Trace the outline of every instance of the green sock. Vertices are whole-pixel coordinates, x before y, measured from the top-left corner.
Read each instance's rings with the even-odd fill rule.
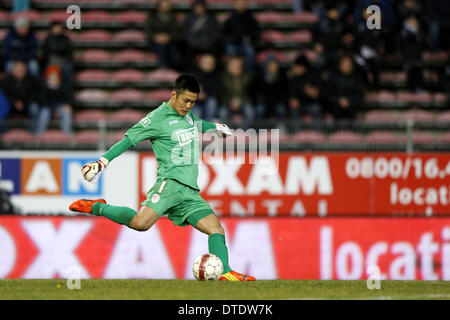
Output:
[[[129,224],[134,216],[135,216],[137,212],[130,208],[126,207],[113,206],[101,203],[102,202],[96,202],[92,207],[93,209],[92,214],[99,216],[103,216],[117,223],[122,224],[129,226]]]
[[[213,234],[211,234],[208,239],[209,252],[219,257],[221,260],[223,264],[223,274],[227,273],[227,272],[231,271],[231,269],[228,264],[228,252],[225,241],[225,236],[221,234],[217,233]]]

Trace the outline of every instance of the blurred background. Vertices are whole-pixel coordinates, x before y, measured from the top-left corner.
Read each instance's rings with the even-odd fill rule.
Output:
[[[366,268],[377,264],[384,279],[405,279],[450,280],[450,184],[450,61],[450,3],[439,0],[233,0],[83,0],[17,0],[0,2],[0,214],[0,242],[3,246],[0,277],[62,277],[68,265],[81,265],[84,277],[192,278],[189,267],[197,255],[207,251],[205,239],[186,228],[174,229],[165,218],[145,236],[99,218],[67,217],[69,203],[77,198],[102,197],[114,204],[137,208],[156,178],[157,164],[148,141],[113,161],[97,185],[83,182],[78,170],[83,163],[96,159],[123,136],[125,131],[170,96],[171,84],[180,73],[191,72],[200,80],[202,90],[194,112],[205,120],[226,122],[231,128],[279,129],[280,154],[270,159],[278,171],[268,176],[256,163],[200,163],[199,183],[202,195],[223,219],[228,235],[231,265],[258,278],[331,279],[366,279]],[[73,245],[64,255],[52,246],[60,238],[72,237]],[[44,235],[50,235],[53,260],[38,259],[45,246]],[[183,248],[172,245],[180,238],[186,240]],[[141,258],[147,247],[156,254]],[[137,256],[126,254],[130,245]],[[373,4],[379,11],[366,11]],[[164,261],[164,268],[154,261]]]

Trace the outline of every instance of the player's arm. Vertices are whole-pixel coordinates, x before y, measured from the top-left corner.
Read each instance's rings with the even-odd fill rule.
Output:
[[[82,175],[85,180],[89,181],[95,181],[106,168],[110,161],[119,156],[142,141],[155,137],[157,132],[157,121],[153,123],[148,115],[140,121],[126,132],[126,136],[121,140],[112,146],[100,159],[95,162],[85,164],[82,168]]]
[[[223,138],[224,137],[228,136],[232,136],[233,134],[230,128],[225,124],[209,122],[202,119],[198,117],[194,114],[192,112],[192,115],[194,119],[194,121],[199,122],[201,122],[201,129],[202,133],[212,130],[216,130],[218,134],[221,134]]]

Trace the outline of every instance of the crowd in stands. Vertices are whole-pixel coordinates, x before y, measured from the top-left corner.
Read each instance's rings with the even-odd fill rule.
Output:
[[[423,66],[423,51],[449,50],[450,2],[439,0],[358,0],[354,1],[334,0],[293,0],[293,11],[313,11],[320,19],[313,35],[313,49],[317,58],[313,62],[301,51],[286,69],[275,55],[268,55],[261,67],[255,62],[261,30],[246,0],[234,0],[233,9],[223,23],[219,22],[204,0],[194,0],[189,14],[182,20],[174,11],[170,0],[159,0],[155,10],[149,12],[145,30],[148,37],[148,50],[157,54],[161,66],[183,72],[194,73],[203,87],[196,108],[198,115],[206,120],[236,121],[246,128],[256,119],[272,119],[279,123],[286,119],[328,120],[339,119],[356,119],[364,100],[366,90],[380,91],[380,69],[385,55],[401,54],[403,67],[407,77],[407,88],[412,92],[424,91]],[[3,95],[10,105],[9,112],[0,112],[0,118],[29,117],[32,121],[29,129],[37,135],[45,130],[51,117],[56,116],[60,121],[61,130],[70,133],[72,114],[71,79],[73,66],[71,41],[66,35],[62,24],[54,23],[40,48],[28,21],[20,17],[3,40],[2,55],[5,75],[0,83],[0,106]],[[366,8],[376,4],[381,10],[381,28],[369,28],[373,16]],[[449,68],[440,70],[442,91],[449,92]]]

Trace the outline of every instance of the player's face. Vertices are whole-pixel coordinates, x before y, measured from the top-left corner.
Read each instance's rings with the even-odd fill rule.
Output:
[[[192,108],[195,104],[196,101],[198,97],[198,94],[193,92],[188,91],[184,91],[182,92],[178,92],[180,93],[173,92],[173,98],[175,98],[175,100],[173,106],[174,110],[181,116],[186,116],[187,114]]]

